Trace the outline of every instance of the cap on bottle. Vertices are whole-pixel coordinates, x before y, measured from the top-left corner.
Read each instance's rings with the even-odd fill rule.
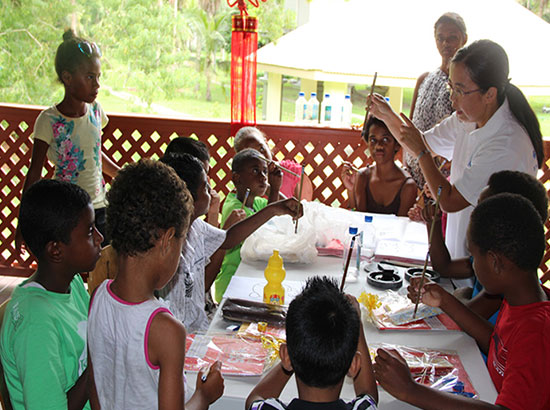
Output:
[[[354,235],[356,235],[358,232],[358,228],[356,227],[351,227],[350,225],[349,230],[349,234]]]
[[[348,94],[346,94],[345,97],[345,99],[351,99],[351,96]]]
[[[330,94],[329,93],[325,93],[324,96],[326,98],[330,98]]]
[[[317,95],[316,92],[311,92],[311,96],[313,97]]]
[[[305,93],[303,92],[299,92],[299,96],[305,96]]]
[[[364,220],[366,222],[372,222],[373,218],[373,217],[369,215],[365,215]]]

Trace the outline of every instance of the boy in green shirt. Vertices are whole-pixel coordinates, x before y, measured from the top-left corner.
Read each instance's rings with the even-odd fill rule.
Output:
[[[6,384],[14,410],[22,409],[77,409],[88,408],[86,331],[89,297],[79,272],[93,270],[100,255],[100,247],[103,237],[96,228],[94,212],[89,195],[80,187],[72,183],[54,180],[39,180],[24,193],[21,204],[19,222],[23,237],[28,247],[38,260],[38,267],[35,273],[16,288],[6,309],[0,336],[0,351]]]
[[[236,209],[243,209],[248,217],[264,209],[269,212],[268,200],[262,197],[266,192],[269,186],[268,181],[268,167],[265,161],[261,157],[258,151],[249,148],[241,151],[236,154],[232,162],[232,180],[237,190],[228,194],[222,208],[222,225],[224,229],[228,229],[225,223],[232,211]],[[215,298],[216,302],[220,302],[227,287],[238,267],[241,260],[240,255],[240,251],[242,244],[238,245],[228,250],[222,263],[221,270],[214,283],[215,287]],[[280,177],[274,182],[277,186],[271,186],[271,190],[279,190],[281,179]],[[274,201],[273,205],[279,203]],[[286,213],[291,213],[290,209]]]

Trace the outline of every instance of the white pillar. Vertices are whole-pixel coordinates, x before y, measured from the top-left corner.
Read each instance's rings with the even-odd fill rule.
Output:
[[[389,87],[388,93],[387,95],[390,99],[390,104],[394,110],[398,113],[402,112],[403,100],[403,88],[399,87]]]
[[[281,110],[282,88],[282,75],[276,73],[268,72],[267,90],[266,111],[266,120],[272,122],[279,122],[281,117]]]

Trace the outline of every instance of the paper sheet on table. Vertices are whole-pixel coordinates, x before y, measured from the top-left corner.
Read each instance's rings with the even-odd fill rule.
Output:
[[[232,298],[250,300],[259,302],[263,302],[263,290],[267,282],[264,278],[258,278],[234,276],[227,288],[224,295],[225,298]],[[284,280],[282,284],[285,290],[285,305],[288,305],[301,291],[306,282],[298,281]]]

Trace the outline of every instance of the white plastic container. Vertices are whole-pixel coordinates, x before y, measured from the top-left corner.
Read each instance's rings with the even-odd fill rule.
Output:
[[[344,101],[344,102],[341,108],[341,118],[340,123],[341,127],[345,127],[347,128],[351,127],[352,117],[352,108],[351,97],[350,95],[346,95]]]
[[[314,125],[318,123],[319,101],[317,100],[316,93],[312,92],[310,98],[307,103],[306,116],[306,121],[309,123]]]
[[[369,215],[365,215],[364,219],[364,223],[361,228],[360,244],[361,248],[361,258],[366,261],[367,264],[371,264],[374,260],[375,252],[377,243],[377,239],[376,230],[372,222],[373,217]]]
[[[325,93],[324,98],[321,105],[321,114],[320,119],[321,124],[327,126],[331,126],[333,119],[333,104],[329,93]]]
[[[300,123],[304,123],[306,119],[307,105],[307,101],[305,98],[305,94],[304,92],[300,92],[295,104],[295,122]]]

